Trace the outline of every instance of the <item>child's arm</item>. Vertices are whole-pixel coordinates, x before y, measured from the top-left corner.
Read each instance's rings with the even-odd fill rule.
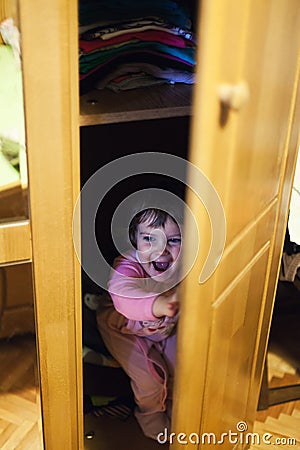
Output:
[[[123,258],[118,258],[115,265],[115,271],[112,272],[108,285],[108,289],[114,304],[116,310],[127,318],[133,320],[137,320],[141,321],[146,320],[154,320],[157,318],[153,315],[152,306],[158,295],[159,294],[145,288],[145,283],[152,280],[148,278],[142,278],[145,276],[143,270],[140,265],[132,262]]]
[[[136,320],[153,320],[165,316],[172,317],[176,315],[179,309],[179,303],[177,295],[176,288],[162,294],[158,294],[157,292],[145,289],[145,283],[151,282],[151,278],[142,278],[145,276],[143,270],[140,265],[132,262],[123,258],[118,258],[115,266],[115,270],[111,275],[108,285],[108,289],[116,309],[120,313],[129,319]]]

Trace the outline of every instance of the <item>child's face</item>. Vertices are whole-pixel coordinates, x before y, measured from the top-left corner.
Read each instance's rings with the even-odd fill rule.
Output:
[[[139,224],[137,228],[137,236],[136,240],[139,259],[142,264],[145,271],[151,277],[155,277],[159,281],[164,281],[170,278],[174,273],[178,265],[175,264],[180,252],[181,246],[181,234],[178,225],[168,217],[163,227],[152,228],[147,222]]]

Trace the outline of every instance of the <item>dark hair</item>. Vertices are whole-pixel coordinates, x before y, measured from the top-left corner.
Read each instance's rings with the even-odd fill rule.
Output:
[[[132,244],[137,249],[136,234],[138,225],[147,221],[149,226],[154,228],[155,227],[164,227],[165,223],[166,223],[167,219],[171,219],[175,223],[177,224],[176,220],[169,214],[165,211],[157,208],[147,208],[137,213],[133,218],[130,223],[129,228],[129,237]]]

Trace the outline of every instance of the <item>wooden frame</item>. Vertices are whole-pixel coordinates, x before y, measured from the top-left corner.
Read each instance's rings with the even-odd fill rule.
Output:
[[[36,299],[36,316],[44,442],[46,450],[62,448],[72,450],[83,448],[81,329],[80,267],[75,255],[72,238],[72,222],[73,208],[79,193],[79,140],[77,95],[73,94],[78,91],[77,46],[77,3],[64,0],[47,1],[40,7],[32,0],[24,2],[19,2],[24,76],[25,107],[30,195],[30,220],[32,233],[34,284]]]

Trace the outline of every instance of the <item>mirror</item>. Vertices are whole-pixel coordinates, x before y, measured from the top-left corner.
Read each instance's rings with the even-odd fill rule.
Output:
[[[12,17],[1,21],[0,30],[2,37],[2,42],[0,46],[0,224],[13,220],[28,218],[27,193],[27,176],[24,111],[23,104],[22,74],[19,47],[19,33],[17,27],[15,26]]]
[[[32,276],[32,266],[29,260],[16,262],[13,258],[6,260],[2,259],[0,267],[0,359],[1,363],[0,380],[0,415],[1,421],[0,448],[27,448],[42,449],[43,445],[36,342],[35,332],[34,299]],[[9,2],[10,5],[0,4],[0,30],[3,37],[0,43],[0,227],[5,231],[7,225],[12,231],[17,222],[28,218],[28,191],[26,157],[25,130],[21,61],[19,53],[19,32],[17,26],[17,2]],[[8,239],[14,240],[13,232]],[[7,248],[15,243],[8,242]]]

